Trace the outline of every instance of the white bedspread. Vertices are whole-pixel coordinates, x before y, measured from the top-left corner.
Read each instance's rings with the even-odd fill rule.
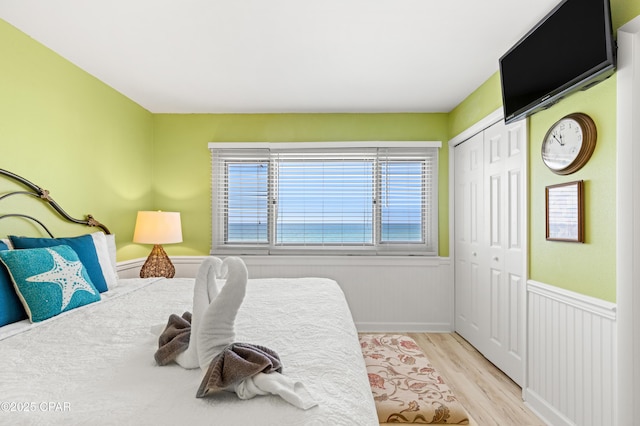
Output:
[[[343,294],[336,282],[324,278],[250,280],[245,299],[236,321],[237,341],[265,345],[276,351],[283,362],[285,375],[302,381],[318,402],[318,406],[305,411],[294,407],[276,396],[261,396],[248,401],[238,399],[235,394],[227,393],[197,400],[195,395],[203,375],[201,369],[186,370],[176,365],[161,367],[156,365],[153,355],[157,347],[157,337],[150,333],[151,326],[165,323],[171,313],[181,314],[191,308],[194,279],[179,279],[141,282],[124,280],[119,287],[120,297],[105,297],[103,302],[84,307],[0,341],[0,424],[165,425],[377,425],[378,421],[354,324]],[[128,286],[141,288],[127,292]]]

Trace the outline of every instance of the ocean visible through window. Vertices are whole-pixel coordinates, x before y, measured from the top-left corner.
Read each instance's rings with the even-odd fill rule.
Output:
[[[401,151],[372,149],[359,152],[334,150],[306,152],[255,152],[251,154],[233,155],[220,151],[214,162],[214,209],[220,214],[214,222],[214,233],[219,247],[316,248],[344,247],[349,248],[383,247],[419,250],[433,249],[433,225],[435,174],[437,156],[428,150]]]

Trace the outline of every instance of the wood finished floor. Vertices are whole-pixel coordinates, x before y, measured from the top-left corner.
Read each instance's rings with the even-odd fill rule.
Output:
[[[521,388],[485,358],[466,341],[456,333],[408,333],[421,347],[432,364],[438,371],[471,417],[470,425],[481,426],[497,425],[504,426],[531,426],[544,425],[544,423],[524,405],[521,395]]]

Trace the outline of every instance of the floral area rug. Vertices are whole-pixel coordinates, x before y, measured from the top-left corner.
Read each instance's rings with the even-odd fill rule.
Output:
[[[380,423],[464,424],[469,424],[469,416],[440,375],[433,367],[421,349],[413,339],[405,335],[387,334],[361,334],[359,338]]]

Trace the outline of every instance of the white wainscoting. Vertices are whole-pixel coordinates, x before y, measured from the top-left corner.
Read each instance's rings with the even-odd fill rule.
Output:
[[[528,281],[528,347],[527,386],[523,394],[528,405],[551,425],[579,425],[583,426],[616,425],[616,304],[593,298],[534,281]]]
[[[370,332],[453,332],[454,306],[453,275],[450,258],[418,256],[243,256],[251,278],[296,277],[327,277],[337,281],[344,292],[359,331]],[[176,277],[194,277],[203,257],[171,257],[176,269]],[[118,269],[120,278],[136,278],[145,259],[119,262]]]

